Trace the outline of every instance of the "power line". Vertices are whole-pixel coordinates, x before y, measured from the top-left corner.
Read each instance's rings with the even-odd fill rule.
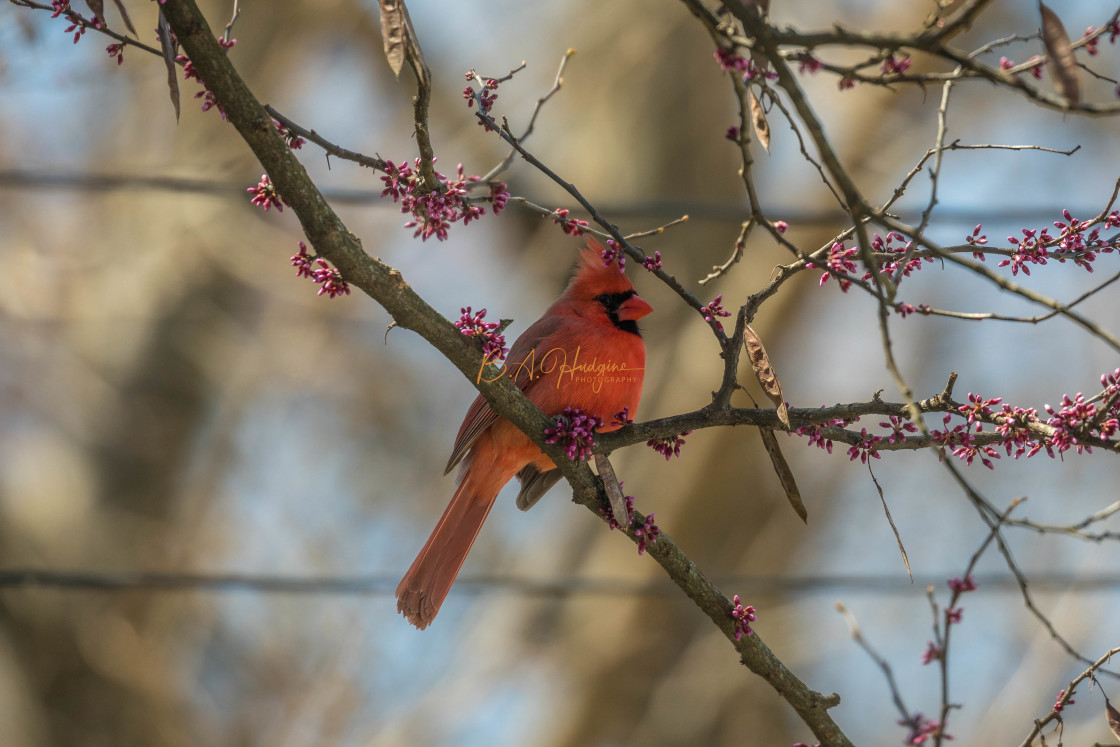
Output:
[[[383,596],[393,594],[399,578],[383,574],[336,576],[288,576],[230,573],[205,574],[191,573],[134,571],[112,572],[18,569],[0,569],[0,589],[45,589],[99,592],[138,591],[166,592],[185,591],[351,596],[356,595]],[[912,594],[929,586],[943,585],[951,574],[916,577],[912,585],[904,575],[848,575],[788,576],[730,576],[714,578],[718,586],[745,595],[806,595],[819,593],[866,592],[884,595]],[[680,591],[668,580],[633,580],[617,578],[534,578],[494,575],[465,576],[456,582],[455,590],[471,593],[496,592],[535,597],[604,596],[674,596]],[[1120,589],[1120,573],[1068,574],[1047,573],[1030,576],[1030,588],[1035,591],[1115,592]],[[980,590],[1020,594],[1019,584],[1012,575],[978,575],[974,578]]]
[[[197,178],[117,174],[53,173],[17,170],[0,170],[0,189],[33,189],[95,192],[130,191],[156,191],[228,198],[245,198],[246,183]],[[648,200],[639,202],[601,203],[600,213],[614,217],[676,218],[686,214],[693,220],[740,221],[744,219],[746,206],[738,204],[675,200]],[[1032,222],[1056,212],[1054,204],[1034,207],[1012,206],[1000,207],[990,211],[952,206],[938,207],[937,216],[947,221],[970,223],[999,221]],[[805,210],[799,207],[773,206],[768,212],[798,226],[828,226],[845,224],[849,218],[838,210]],[[380,189],[356,189],[324,188],[322,194],[334,203],[398,209],[393,203],[382,198]],[[1100,208],[1069,208],[1076,215],[1095,215]],[[528,200],[537,204],[548,204],[548,200],[527,195]]]

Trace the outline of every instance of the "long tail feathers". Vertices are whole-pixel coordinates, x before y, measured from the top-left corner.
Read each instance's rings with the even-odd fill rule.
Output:
[[[396,592],[398,610],[417,628],[424,629],[433,621],[449,591],[497,497],[497,489],[488,495],[481,493],[468,476],[458,488],[431,535],[398,586]]]

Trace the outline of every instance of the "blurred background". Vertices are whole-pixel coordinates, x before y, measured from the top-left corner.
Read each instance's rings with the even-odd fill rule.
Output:
[[[281,593],[249,588],[108,591],[21,586],[0,588],[0,745],[774,745],[816,741],[783,700],[738,663],[734,650],[655,565],[556,488],[528,514],[503,493],[435,625],[419,633],[397,615],[391,593],[453,492],[441,470],[474,389],[418,337],[398,329],[385,336],[389,315],[362,294],[329,301],[288,265],[301,237],[295,216],[248,205],[261,169],[231,127],[199,107],[187,82],[177,126],[160,60],[129,48],[120,67],[93,33],[74,45],[63,18],[8,5],[0,19],[0,567],[339,579],[322,593]],[[843,696],[833,715],[857,745],[899,745],[905,736],[881,671],[852,640],[836,601],[857,615],[865,636],[892,665],[909,710],[936,715],[941,687],[935,666],[921,666],[931,621],[926,584],[942,604],[987,530],[932,453],[891,453],[873,464],[915,572],[911,584],[866,465],[781,437],[811,516],[804,527],[787,505],[754,430],[697,431],[672,463],[642,446],[614,458],[628,492],[724,590],[757,607],[759,635],[811,688]],[[496,109],[520,129],[572,47],[563,89],[544,109],[528,146],[630,233],[689,214],[690,222],[640,244],[704,300],[722,292],[728,307],[761,287],[786,254],[759,237],[730,275],[702,289],[696,282],[728,256],[743,214],[736,148],[722,137],[738,118],[708,35],[679,2],[412,2],[408,5],[435,81],[431,125],[443,172],[485,173],[506,151],[475,123],[460,94],[467,69],[497,77],[525,61],[528,67],[502,88]],[[294,0],[276,5],[242,1],[231,58],[262,100],[342,146],[400,161],[413,158],[410,72],[395,81],[383,57],[376,2]],[[1115,120],[1061,116],[979,82],[954,90],[949,140],[1083,148],[1075,156],[1003,151],[948,153],[931,237],[959,244],[978,222],[995,245],[1020,229],[1098,213],[1120,175]],[[416,241],[372,174],[306,146],[298,154],[368,251],[392,265],[448,318],[467,304],[516,321],[507,334],[518,335],[561,291],[578,243],[518,205],[436,242]],[[951,732],[960,744],[1017,744],[1083,665],[1070,658],[1031,615],[995,549],[984,556],[951,647]],[[920,398],[938,393],[956,370],[958,399],[972,391],[1038,410],[1066,394],[1099,392],[1099,375],[1118,366],[1116,353],[1062,319],[1039,326],[912,317],[891,320],[901,367]],[[792,404],[811,407],[897,395],[883,362],[873,303],[806,272],[762,308],[757,323]],[[838,89],[833,76],[802,79],[863,193],[882,201],[934,142],[940,90]],[[1118,644],[1118,545],[1016,531],[1008,532],[1010,548],[1031,577],[1035,602],[1073,646],[1093,659]],[[634,267],[638,289],[657,309],[644,326],[650,358],[640,420],[703,407],[720,380],[720,358],[706,324]],[[1115,502],[1118,469],[1108,453],[968,467],[967,476],[998,508],[1027,495],[1017,514],[1045,523],[1072,523]],[[757,177],[769,216],[791,223],[790,236],[808,250],[841,230],[830,196],[775,113],[771,154],[758,153]],[[932,3],[790,0],[773,4],[779,24],[910,29],[933,11]],[[1038,311],[953,268],[931,265],[903,284],[902,301],[959,310],[1031,315]],[[1093,276],[1069,264],[1038,268],[1021,283],[1069,301],[1119,268],[1109,254]],[[1035,2],[996,4],[959,46],[1038,29]],[[1067,744],[1108,741],[1099,694],[1083,688],[1065,715]],[[511,192],[550,207],[575,207],[568,196],[520,162],[507,175]],[[1063,2],[1060,13],[1072,36],[1105,19],[1101,2]],[[1108,330],[1120,327],[1113,290],[1079,307]],[[913,222],[929,194],[921,175],[898,208]],[[146,40],[157,19],[150,3],[125,1]],[[202,3],[215,30],[227,22],[232,3]],[[1001,50],[1019,62],[1043,51],[1035,42]],[[1117,49],[1103,43],[1098,68],[1116,74]],[[1109,100],[1111,85],[1088,83],[1088,97]],[[1105,690],[1120,701],[1117,679],[1101,678]]]

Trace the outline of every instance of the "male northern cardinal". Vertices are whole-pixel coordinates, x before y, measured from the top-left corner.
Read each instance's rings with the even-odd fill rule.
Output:
[[[506,358],[505,371],[537,407],[551,417],[571,406],[607,423],[597,430],[605,432],[619,427],[613,417],[625,409],[633,417],[639,404],[645,364],[645,349],[636,321],[652,311],[617,265],[604,263],[601,244],[590,238],[587,249],[582,250],[576,271],[562,296],[516,340]],[[506,418],[499,418],[480,394],[471,405],[458,432],[445,474],[462,461],[457,489],[434,530],[396,590],[399,611],[416,627],[425,629],[436,616],[501,488],[516,474],[522,485],[516,504],[526,511],[561,477],[552,460]]]

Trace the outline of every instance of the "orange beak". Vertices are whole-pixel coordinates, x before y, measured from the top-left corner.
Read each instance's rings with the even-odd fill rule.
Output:
[[[653,309],[650,305],[638,296],[634,295],[622,303],[619,308],[617,314],[618,318],[623,321],[637,320],[651,313]]]

